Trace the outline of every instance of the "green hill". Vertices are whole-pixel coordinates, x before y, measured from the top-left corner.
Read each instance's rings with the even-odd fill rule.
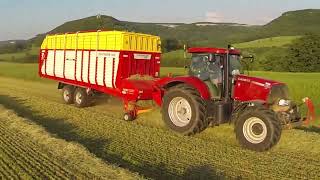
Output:
[[[320,17],[320,9],[306,9],[308,10],[291,11],[283,14],[266,25],[260,26],[252,26],[234,23],[223,23],[201,22],[188,24],[180,23],[145,23],[121,21],[109,16],[101,16],[98,20],[97,16],[93,16],[77,20],[67,22],[47,33],[58,33],[73,32],[87,30],[105,29],[110,30],[123,30],[146,33],[157,35],[161,36],[162,39],[175,38],[185,43],[195,46],[225,46],[229,43],[236,43],[277,36],[293,36],[302,35],[308,33],[316,33],[320,32],[320,25],[318,21]],[[39,45],[44,37],[44,33],[32,39],[32,42]]]
[[[295,38],[308,33],[320,33],[320,25],[318,21],[320,18],[320,9],[308,9],[306,10],[292,11],[284,13],[279,17],[267,24],[262,26],[250,26],[243,24],[229,23],[198,22],[189,24],[181,23],[145,23],[122,21],[116,19],[110,16],[103,15],[99,18],[94,16],[67,22],[46,33],[39,35],[27,41],[32,45],[39,46],[46,34],[53,33],[60,33],[102,29],[109,30],[122,30],[152,34],[161,36],[162,40],[171,39],[173,38],[178,40],[183,44],[188,44],[188,46],[211,46],[226,47],[227,44],[233,44],[240,49],[247,50],[265,59],[265,54],[274,54],[273,49],[280,53],[284,52],[285,48],[276,48],[283,47],[291,43]],[[163,65],[172,67],[172,63],[180,66],[184,64],[179,60],[174,59],[181,59],[182,53],[172,52],[174,53],[163,55]],[[23,51],[17,54],[5,54],[0,57],[1,60],[6,61],[12,60],[17,61],[23,57],[19,55],[25,54],[29,56],[27,59],[31,59],[33,54],[26,51]]]
[[[185,43],[195,45],[211,45],[222,46],[226,44],[226,42],[233,42],[235,41],[240,42],[250,40],[254,40],[246,38],[248,31],[255,30],[255,26],[248,27],[244,25],[232,23],[221,23],[217,24],[207,23],[209,25],[204,25],[203,26],[204,22],[188,24],[178,23],[145,23],[133,22],[121,21],[109,16],[102,16],[98,20],[95,15],[90,17],[81,19],[67,22],[47,33],[56,33],[75,32],[80,31],[101,29],[112,30],[123,30],[135,32],[139,32],[151,34],[158,35],[163,39],[175,38]],[[40,45],[45,35],[46,34],[42,34],[30,40],[35,44]]]
[[[282,47],[290,44],[295,40],[299,38],[301,36],[281,36],[277,37],[273,37],[261,39],[259,39],[252,41],[240,43],[232,44],[237,48],[241,48],[239,49],[248,48],[254,48],[271,47]]]
[[[246,55],[250,54],[255,56],[255,61],[250,67],[255,70],[263,70],[267,69],[260,63],[267,61],[271,57],[278,57],[286,55],[288,46],[295,40],[302,36],[280,36],[278,37],[274,37],[259,39],[252,41],[240,43],[233,44],[234,48],[240,49],[243,54]],[[178,50],[176,51],[172,51],[167,53],[163,53],[162,57],[161,66],[166,67],[182,67],[190,61],[190,60],[184,58],[184,54],[183,50]],[[187,54],[189,59],[190,54]]]
[[[264,26],[263,26],[265,33],[265,34],[269,34],[273,36],[296,35],[300,35],[308,33],[319,33],[320,31],[320,25],[319,21],[320,17],[320,10],[318,9],[306,9],[304,10],[291,11],[281,14],[283,15],[278,18],[273,20],[269,23]]]
[[[271,66],[266,63],[272,60],[279,59],[285,57],[288,53],[288,49],[290,44],[291,44],[296,40],[302,37],[303,36],[277,36],[279,37],[274,37],[259,39],[252,41],[240,43],[233,44],[234,47],[241,50],[244,55],[254,55],[255,59],[254,63],[252,64],[251,65],[251,69],[256,70],[274,70],[271,68],[276,68],[274,69],[279,70],[280,66],[278,67],[269,67]]]

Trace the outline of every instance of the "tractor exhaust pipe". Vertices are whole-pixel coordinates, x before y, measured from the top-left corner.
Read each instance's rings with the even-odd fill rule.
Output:
[[[231,46],[229,44],[228,47],[225,60],[223,62],[223,86],[221,95],[222,97],[222,101],[218,101],[214,103],[214,108],[215,120],[217,124],[221,124],[232,121],[231,120],[232,112],[232,105],[230,87],[230,75],[229,70],[230,72],[230,66],[229,51],[231,48]]]

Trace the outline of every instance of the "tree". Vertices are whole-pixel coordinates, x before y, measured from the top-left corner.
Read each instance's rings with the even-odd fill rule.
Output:
[[[181,44],[178,40],[173,38],[168,38],[170,39],[164,39],[166,40],[162,41],[162,49],[166,52],[168,52],[176,50],[181,49],[183,45],[181,45]]]
[[[28,44],[26,42],[16,41],[12,41],[14,42],[10,42],[4,45],[1,45],[0,48],[0,54],[5,53],[11,53],[20,52],[28,48]]]
[[[292,45],[290,45],[288,50],[288,54],[285,59],[287,64],[287,70],[291,72],[319,72],[320,70],[320,35],[310,34],[296,40]]]

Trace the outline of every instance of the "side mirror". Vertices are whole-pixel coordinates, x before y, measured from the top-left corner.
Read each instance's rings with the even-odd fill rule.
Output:
[[[248,55],[250,56],[242,56],[241,60],[242,58],[244,60],[245,59],[249,59],[251,63],[253,63],[255,58],[253,55]]]

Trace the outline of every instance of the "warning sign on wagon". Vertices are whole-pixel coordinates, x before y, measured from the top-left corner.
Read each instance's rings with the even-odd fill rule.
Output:
[[[115,58],[119,56],[119,52],[98,52],[97,55],[97,57],[108,57]]]
[[[134,54],[134,59],[139,59],[150,60],[151,58],[151,54]]]

